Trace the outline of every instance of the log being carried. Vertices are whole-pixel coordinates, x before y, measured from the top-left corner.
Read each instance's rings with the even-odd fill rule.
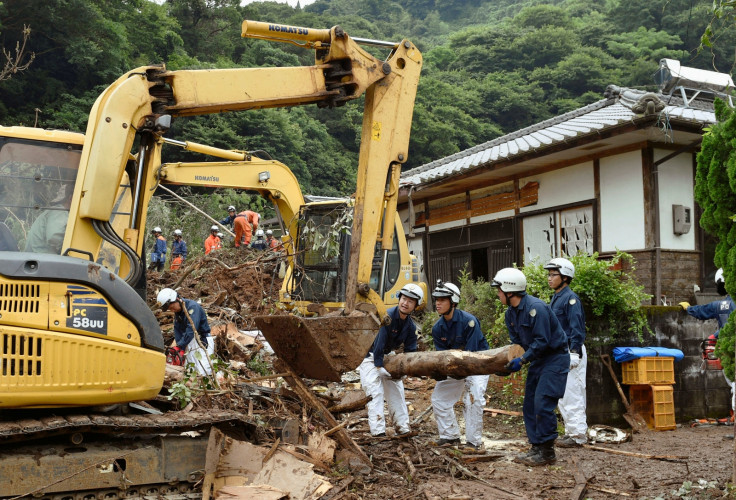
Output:
[[[384,365],[387,371],[395,378],[399,378],[405,375],[412,376],[423,376],[444,375],[455,378],[461,378],[474,375],[485,375],[489,374],[506,375],[510,373],[504,368],[510,361],[524,354],[524,350],[520,345],[513,344],[498,348],[475,352],[456,350],[417,352],[384,356]]]

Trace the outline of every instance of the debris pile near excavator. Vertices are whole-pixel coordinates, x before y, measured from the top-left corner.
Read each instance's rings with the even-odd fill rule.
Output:
[[[208,445],[201,449],[203,468],[191,486],[206,499],[368,499],[555,498],[593,498],[666,496],[681,485],[691,484],[706,498],[721,496],[731,478],[732,448],[721,441],[730,428],[683,427],[669,433],[636,434],[630,442],[557,450],[558,459],[555,467],[528,468],[511,460],[527,447],[521,412],[521,397],[509,389],[514,381],[521,384],[520,373],[509,378],[492,376],[487,397],[483,434],[485,451],[470,450],[462,446],[436,447],[437,428],[432,416],[431,401],[434,379],[409,375],[403,382],[410,417],[411,435],[400,438],[389,424],[386,437],[370,437],[365,406],[369,400],[361,389],[357,372],[346,373],[340,382],[327,383],[302,379],[269,352],[267,344],[258,336],[252,317],[284,313],[276,304],[281,281],[278,277],[279,260],[274,254],[231,249],[189,261],[179,272],[149,273],[149,305],[155,309],[155,293],[163,287],[176,287],[183,297],[200,300],[209,318],[218,355],[227,366],[215,387],[182,378],[181,367],[171,367],[165,389],[152,406],[174,414],[232,412],[241,417],[207,430]],[[168,345],[173,339],[171,314],[156,311]],[[170,389],[182,398],[168,399]],[[693,442],[704,444],[699,447],[688,446]]]

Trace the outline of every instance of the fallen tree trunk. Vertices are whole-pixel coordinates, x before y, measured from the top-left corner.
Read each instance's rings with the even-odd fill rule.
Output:
[[[473,375],[484,375],[491,374],[506,375],[505,365],[514,358],[523,355],[524,350],[520,345],[513,344],[503,347],[484,351],[472,352],[456,350],[405,353],[394,355],[388,355],[384,357],[384,367],[392,376],[397,378],[405,375],[414,376],[423,376],[444,375],[456,378],[461,378]]]

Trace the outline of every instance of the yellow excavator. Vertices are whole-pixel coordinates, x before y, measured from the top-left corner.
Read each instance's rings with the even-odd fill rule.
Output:
[[[386,304],[400,280],[416,280],[416,263],[396,255],[409,255],[396,216],[397,190],[401,164],[406,161],[414,100],[422,62],[421,52],[409,41],[394,43],[350,38],[339,26],[323,30],[244,21],[243,36],[298,44],[315,50],[315,65],[300,67],[168,71],[162,66],[139,67],[122,76],[102,93],[91,110],[85,135],[15,127],[0,127],[0,342],[0,409],[110,404],[154,398],[162,386],[165,361],[161,329],[140,295],[145,283],[143,236],[147,207],[158,182],[225,186],[216,168],[231,169],[227,164],[192,167],[162,163],[161,151],[173,117],[310,104],[331,108],[365,95],[365,102],[356,191],[350,203],[352,224],[328,263],[320,260],[307,239],[310,217],[323,223],[336,218],[336,207],[291,203],[290,210],[300,209],[289,232],[294,262],[281,299],[307,311],[317,302],[327,314],[313,319],[287,315],[258,323],[275,351],[301,375],[330,380],[359,364],[385,315]],[[231,167],[258,171],[261,185],[274,185],[267,166],[249,157],[251,165]],[[360,43],[387,47],[391,53],[382,61],[360,47]],[[270,187],[269,195],[279,207],[279,187]]]

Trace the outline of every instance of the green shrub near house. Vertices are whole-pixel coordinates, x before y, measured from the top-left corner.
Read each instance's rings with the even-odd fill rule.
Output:
[[[651,331],[641,304],[651,299],[633,277],[633,257],[625,252],[618,252],[609,260],[599,260],[597,252],[592,255],[580,255],[570,258],[577,271],[571,287],[579,296],[584,305],[588,327],[593,320],[597,326],[596,336],[603,339],[628,338],[634,335],[642,340],[645,331]],[[461,298],[459,307],[477,317],[491,348],[509,344],[509,338],[504,319],[505,308],[497,297],[496,290],[484,279],[474,280],[464,271],[460,277]],[[547,286],[547,271],[540,262],[525,266],[522,270],[527,278],[527,292],[549,303],[554,291]],[[422,334],[428,345],[432,347],[431,328],[439,316],[433,309],[432,301],[429,296],[427,310],[420,320]]]

